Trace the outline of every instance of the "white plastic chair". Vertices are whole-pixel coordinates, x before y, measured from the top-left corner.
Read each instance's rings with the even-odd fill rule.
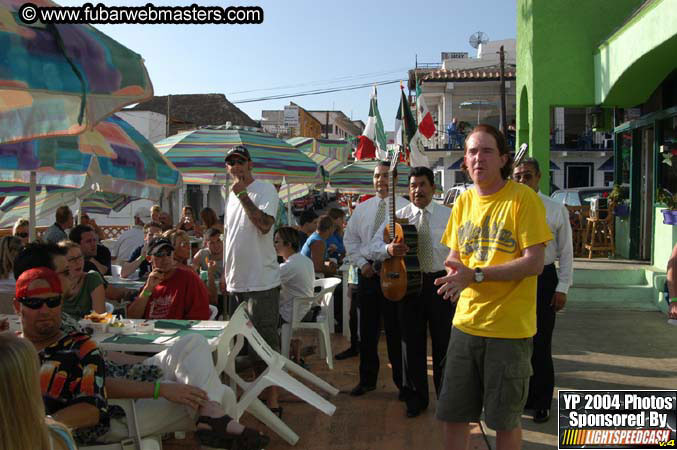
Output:
[[[210,314],[210,320],[216,320],[216,318],[218,314],[218,308],[214,305],[209,304]]]
[[[330,333],[333,328],[333,293],[335,289],[342,281],[340,278],[334,277],[328,278],[316,279],[314,282],[314,288],[321,288],[313,297],[295,298],[293,303],[291,324],[283,324],[281,331],[281,354],[288,358],[291,337],[295,329],[313,329],[319,331],[320,343],[320,356],[326,359],[328,367],[333,370],[333,356]],[[315,322],[302,322],[303,316],[314,306],[320,306],[321,310]]]
[[[246,311],[246,304],[243,303],[236,309],[223,333],[217,352],[216,370],[218,374],[223,372],[230,377],[232,388],[235,393],[239,387],[242,393],[237,403],[237,420],[247,410],[291,445],[295,444],[300,437],[257,398],[265,388],[272,386],[279,386],[328,415],[333,415],[336,407],[288,373],[292,373],[303,380],[310,383],[332,395],[337,395],[339,390],[323,380],[271,349],[254,327]],[[267,366],[263,373],[252,382],[245,381],[236,373],[235,360],[246,340]]]
[[[79,450],[124,450],[129,448],[129,443],[133,444],[135,449],[142,450],[162,450],[161,436],[154,436],[140,437],[134,401],[130,399],[110,399],[108,404],[114,404],[122,407],[125,412],[129,434],[131,437],[124,439],[118,443],[98,444],[87,446],[79,446]]]

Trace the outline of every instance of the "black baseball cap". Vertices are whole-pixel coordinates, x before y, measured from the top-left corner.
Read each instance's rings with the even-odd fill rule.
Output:
[[[245,146],[241,145],[237,145],[228,150],[227,154],[225,158],[225,163],[232,157],[236,156],[242,158],[251,162],[251,158],[249,152]]]
[[[170,240],[166,238],[162,237],[156,237],[151,240],[148,245],[148,255],[151,256],[155,255],[163,249],[167,249],[173,252],[174,248]]]

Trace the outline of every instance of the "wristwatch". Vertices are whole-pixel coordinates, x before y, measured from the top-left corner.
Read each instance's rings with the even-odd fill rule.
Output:
[[[474,273],[474,279],[476,283],[481,283],[484,279],[484,273],[481,268],[475,268]]]

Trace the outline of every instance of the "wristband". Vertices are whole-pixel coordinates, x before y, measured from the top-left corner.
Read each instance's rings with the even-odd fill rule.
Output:
[[[677,303],[677,297],[672,297],[668,300],[668,304],[670,304],[674,302],[675,303]]]
[[[159,398],[160,388],[160,382],[159,380],[155,382],[155,386],[153,395],[153,399],[157,400]]]
[[[152,295],[152,291],[148,290],[144,290],[140,295],[142,297],[146,298],[151,296]]]
[[[247,195],[249,193],[245,190],[242,191],[237,194],[236,195],[237,198],[239,198],[243,195]]]

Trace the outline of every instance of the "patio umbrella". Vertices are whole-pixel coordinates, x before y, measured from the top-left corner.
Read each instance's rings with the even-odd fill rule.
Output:
[[[332,175],[330,183],[333,188],[336,188],[343,192],[374,194],[373,181],[373,173],[378,161],[366,161],[362,160],[349,165]],[[408,193],[408,175],[410,168],[406,165],[398,162],[397,169],[398,174],[397,181],[396,193]]]
[[[185,184],[225,184],[227,172],[224,161],[227,150],[236,145],[244,145],[248,150],[254,163],[253,174],[255,178],[281,184],[284,177],[289,183],[316,182],[322,181],[316,163],[286,142],[271,135],[248,128],[240,127],[214,126],[180,133],[162,140],[154,145],[183,173]]]
[[[130,197],[157,200],[166,192],[181,186],[181,176],[178,170],[144,137],[130,125],[121,119],[112,116],[95,126],[94,130],[75,136],[68,136],[40,139],[0,145],[0,183],[14,183],[20,186],[66,186],[79,189],[120,194]]]
[[[304,153],[331,175],[347,165],[352,152],[352,147],[347,141],[341,140],[318,139],[314,138],[299,137],[296,137],[285,140],[290,144]]]
[[[141,57],[91,26],[82,24],[24,24],[16,13],[25,0],[0,0],[0,144],[38,138],[78,134],[92,127],[107,116],[129,104],[137,103],[153,96],[152,85]],[[59,6],[48,0],[30,0],[38,7]]]

